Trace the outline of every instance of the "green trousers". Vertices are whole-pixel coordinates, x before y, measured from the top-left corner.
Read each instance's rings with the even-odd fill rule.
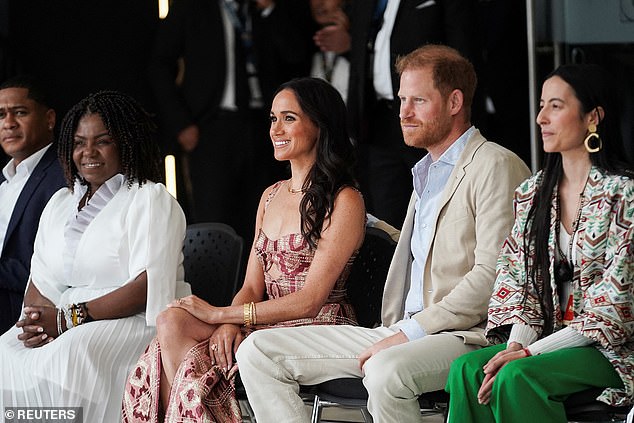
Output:
[[[506,348],[505,344],[488,347],[468,353],[456,359],[451,366],[446,389],[450,393],[449,414],[448,422],[465,423],[471,422],[484,423],[488,422],[509,423],[537,422],[542,423],[567,423],[563,402],[570,394],[594,387],[623,387],[622,381],[608,360],[594,347],[568,348],[549,353],[518,359],[508,363],[496,375],[489,404],[483,405],[478,403],[477,394],[484,377],[483,366],[498,352]]]

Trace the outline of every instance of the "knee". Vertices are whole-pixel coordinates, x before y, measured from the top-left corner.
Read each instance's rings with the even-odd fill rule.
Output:
[[[405,386],[409,386],[408,380],[410,377],[399,359],[391,354],[389,354],[387,350],[383,350],[366,361],[364,368],[364,384],[370,395],[387,392],[392,392],[396,389],[401,389]]]
[[[451,363],[449,373],[449,378],[451,381],[452,377],[460,377],[464,375],[472,374],[478,370],[482,370],[484,364],[479,360],[472,354],[467,354],[462,355],[458,357]]]
[[[499,370],[492,388],[492,392],[496,397],[498,394],[507,396],[510,394],[514,395],[515,390],[519,390],[519,392],[525,392],[523,387],[532,380],[534,380],[535,372],[539,372],[539,370],[527,360],[522,359],[518,359],[508,363]]]
[[[183,334],[187,327],[186,323],[186,314],[189,314],[183,310],[176,308],[167,308],[158,315],[156,320],[157,336],[162,345],[166,340],[173,340],[177,338],[179,334]]]
[[[447,379],[446,387],[447,391],[456,393],[461,392],[477,391],[479,388],[484,378],[484,373],[483,368],[487,361],[487,356],[483,356],[476,352],[464,354],[458,357],[451,363]]]
[[[266,339],[262,340],[264,333],[270,331],[270,329],[262,330],[255,331],[247,336],[240,344],[235,354],[239,367],[242,368],[246,366],[257,365],[256,363],[262,363],[263,358],[268,361],[270,358],[266,346]]]

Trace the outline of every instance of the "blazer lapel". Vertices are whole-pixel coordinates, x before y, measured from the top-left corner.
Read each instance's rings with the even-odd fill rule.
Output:
[[[480,132],[476,129],[467,142],[463,151],[451,174],[444,190],[442,196],[434,221],[432,240],[438,225],[438,219],[442,210],[444,209],[466,175],[465,168],[472,162],[474,154],[478,150],[480,146],[486,142],[485,138],[481,136]]]
[[[12,214],[9,223],[5,237],[5,243],[10,237],[12,233],[16,228],[21,216],[22,216],[33,194],[46,176],[48,168],[56,158],[55,148],[50,146],[33,171],[27,182],[21,192],[18,198]]]

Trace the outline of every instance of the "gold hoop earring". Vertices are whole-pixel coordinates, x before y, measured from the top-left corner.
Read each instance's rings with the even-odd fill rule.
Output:
[[[600,137],[596,131],[596,125],[590,124],[588,128],[589,133],[584,140],[584,145],[586,149],[589,153],[596,153],[602,149],[602,141]],[[590,144],[593,139],[597,139],[598,145],[593,148]]]

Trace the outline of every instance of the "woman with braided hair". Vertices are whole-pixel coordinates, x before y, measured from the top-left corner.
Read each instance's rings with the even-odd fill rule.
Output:
[[[120,420],[120,407],[126,375],[154,334],[157,314],[173,299],[190,293],[189,286],[183,282],[182,247],[185,231],[185,220],[181,208],[160,183],[160,158],[155,141],[155,127],[150,117],[133,98],[118,92],[102,91],[83,99],[69,111],[62,123],[58,153],[68,185],[54,194],[42,214],[36,239],[29,283],[25,294],[23,315],[17,325],[0,338],[0,406],[56,407],[71,406],[83,408],[83,422],[112,422]]]

